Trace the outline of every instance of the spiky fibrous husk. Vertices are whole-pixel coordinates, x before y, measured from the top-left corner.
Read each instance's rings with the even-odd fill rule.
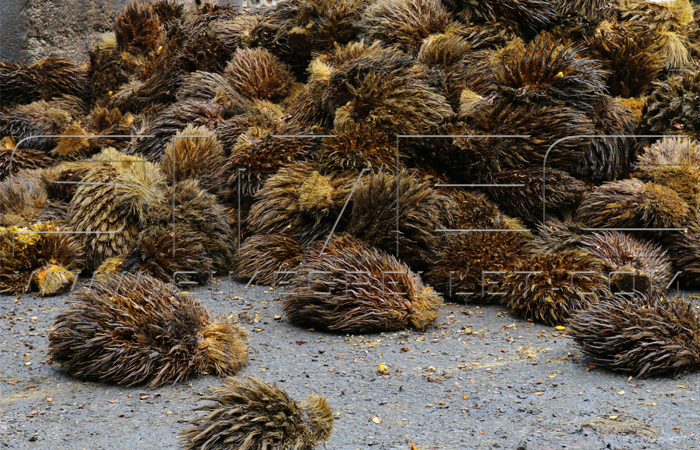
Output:
[[[688,70],[675,74],[671,74],[665,81],[657,81],[652,84],[652,91],[647,100],[643,121],[651,132],[661,134],[683,134],[695,139],[700,138],[700,116],[694,112],[700,108],[700,70]]]
[[[484,1],[478,0],[449,0],[444,3],[460,18],[466,23],[479,22],[493,22],[504,19],[518,24],[526,32],[536,32],[541,29],[545,28],[553,22],[556,16],[555,3],[541,0],[488,0]]]
[[[22,105],[7,111],[0,111],[0,137],[10,136],[18,142],[31,136],[60,135],[65,127],[70,123],[71,118],[68,113],[60,109],[53,107],[45,101],[41,100],[26,105]],[[56,144],[56,139],[49,137],[34,137],[20,144],[22,148],[32,148],[37,150],[48,151]]]
[[[490,173],[497,173],[503,170],[512,170],[530,168],[542,168],[550,146],[562,136],[577,136],[593,134],[594,130],[591,121],[582,113],[566,107],[530,106],[513,103],[496,95],[480,101],[463,120],[463,124],[458,126],[455,134],[464,135],[530,135],[530,138],[456,138],[452,147],[443,150],[440,155],[445,169],[457,179],[464,180],[472,179],[478,181],[487,179]],[[590,142],[582,137],[559,142],[549,152],[546,161],[548,168],[569,170],[572,162],[583,155]]]
[[[39,85],[40,81],[37,73],[24,64],[17,62],[6,60],[0,61],[0,90],[3,94],[0,98],[0,108],[8,108],[16,104],[26,104],[41,99],[41,93]]]
[[[501,302],[502,295],[494,295],[494,281],[500,281],[503,276],[502,272],[512,270],[519,260],[531,255],[530,244],[533,235],[526,231],[517,231],[508,226],[508,222],[497,216],[479,223],[475,226],[451,232],[443,238],[443,244],[439,249],[436,259],[430,270],[426,275],[426,279],[447,298],[468,302],[477,300],[491,302]]]
[[[664,251],[658,246],[648,241],[641,240],[624,233],[613,231],[592,234],[583,238],[581,242],[583,249],[601,260],[606,270],[612,292],[631,292],[638,291],[651,296],[661,294],[670,280],[671,265]]]
[[[574,26],[578,25],[584,27],[592,24],[594,26],[606,18],[613,17],[615,14],[616,0],[563,0],[556,3],[558,17],[562,20],[564,24]]]
[[[85,69],[63,58],[50,57],[39,61],[29,66],[20,63],[5,61],[0,61],[0,89],[3,93],[1,106],[10,106],[17,103],[25,104],[40,100],[48,101],[52,98],[63,94],[72,95],[86,100],[89,95],[89,85],[87,73]]]
[[[296,127],[282,124],[270,130],[253,127],[250,131],[239,136],[237,144],[231,149],[231,154],[227,161],[225,170],[229,173],[228,185],[232,192],[236,193],[240,192],[241,196],[251,197],[263,186],[266,180],[286,164],[300,162],[309,159],[320,143],[318,139],[301,137],[297,138],[292,136],[305,134],[305,130],[301,130]]]
[[[12,138],[8,136],[0,140],[0,180],[4,180],[9,176],[18,172],[24,169],[30,169],[45,168],[53,165],[56,162],[44,152],[29,148],[15,149],[16,141]]]
[[[279,102],[289,94],[294,81],[289,68],[274,55],[264,48],[254,48],[250,49],[238,49],[232,56],[226,67],[225,74],[226,78],[237,91],[251,99],[267,100],[275,102]]]
[[[68,217],[68,226],[79,233],[80,242],[86,247],[86,267],[91,270],[97,268],[105,258],[127,253],[134,245],[146,204],[156,198],[164,186],[164,175],[157,166],[143,159],[123,154],[109,147],[92,159],[94,165],[82,178],[70,202]]]
[[[143,81],[134,80],[127,84],[123,85],[111,96],[106,104],[110,108],[116,108],[124,112],[138,113],[150,119],[155,117],[162,112],[172,103],[176,100],[175,95],[184,75],[171,68],[166,68],[155,73]]]
[[[671,30],[681,28],[693,21],[693,8],[689,0],[672,0],[668,1],[642,0],[621,0],[619,7],[621,17],[627,21],[640,21],[657,28]]]
[[[667,250],[667,254],[673,265],[674,270],[681,272],[678,277],[686,287],[695,288],[700,286],[700,221],[697,217],[686,224],[686,229],[680,231],[667,233],[663,237],[663,242]]]
[[[222,105],[216,102],[207,102],[192,100],[190,101],[178,102],[165,109],[154,122],[147,126],[142,134],[152,135],[152,137],[134,138],[129,146],[128,153],[141,155],[153,162],[159,161],[164,153],[170,138],[190,125],[201,126],[213,130],[224,121]]]
[[[17,174],[9,177],[0,183],[0,226],[9,227],[13,226],[24,227],[28,227],[35,223],[37,219],[46,206],[48,199],[47,192],[41,180],[41,175],[35,171],[22,171]]]
[[[451,17],[441,2],[437,0],[420,0],[416,1],[400,0],[379,0],[365,9],[362,15],[361,24],[361,37],[371,41],[378,40],[390,45],[396,45],[404,51],[410,54],[417,54],[424,39],[432,34],[444,32],[451,21]]]
[[[637,377],[647,377],[666,374],[675,375],[696,370],[700,367],[700,324],[693,303],[683,299],[649,299],[642,294],[638,294],[634,297],[619,295],[605,299],[574,315],[569,321],[569,334],[583,353],[591,357],[594,364]]]
[[[583,157],[572,162],[571,173],[578,177],[598,181],[608,181],[622,178],[628,176],[630,166],[636,155],[635,138],[612,137],[608,138],[593,138],[588,149]],[[612,136],[619,136],[634,135],[639,121],[635,114],[614,98],[605,96],[595,109],[592,117],[597,134]]]
[[[601,61],[604,69],[607,73],[606,83],[611,96],[636,97],[643,94],[663,69],[663,58],[660,52],[661,46],[659,35],[653,29],[637,24],[620,23],[605,21],[599,25],[591,36],[586,37],[586,43],[590,50],[591,56]]]
[[[525,318],[543,322],[547,324],[558,324],[566,322],[572,313],[583,309],[609,295],[608,285],[604,267],[601,261],[585,252],[573,250],[555,253],[536,254],[518,261],[511,271],[504,275],[500,290],[505,293],[504,298],[512,312]]]
[[[332,130],[331,134],[335,137],[323,138],[318,151],[319,161],[324,170],[339,172],[348,171],[359,171],[364,168],[376,170],[383,168],[392,171],[396,171],[396,143],[390,141],[386,134],[374,132],[370,127],[359,125],[338,130]]]
[[[555,104],[560,103],[578,110],[590,110],[601,98],[605,92],[604,73],[598,61],[581,56],[582,47],[563,44],[551,34],[543,33],[523,48],[516,46],[503,53],[493,68],[498,90],[512,101],[542,104]]]
[[[166,147],[161,163],[161,167],[170,185],[186,179],[195,179],[199,180],[200,187],[215,195],[222,195],[227,181],[225,177],[224,166],[226,162],[226,155],[221,145],[213,132],[204,127],[195,127],[190,125],[174,136]]]
[[[585,230],[586,226],[580,222],[564,221],[554,218],[547,218],[546,222],[538,224],[537,229],[537,233],[532,243],[535,253],[557,253],[565,251],[578,250],[582,241],[589,232]]]
[[[133,1],[126,6],[117,14],[114,27],[117,45],[121,50],[136,54],[145,52],[151,50],[155,50],[165,37],[164,29],[161,23],[158,16],[150,5],[141,2]]]
[[[232,115],[241,114],[252,108],[248,100],[235,89],[229,82],[224,75],[209,72],[197,71],[185,76],[180,85],[176,94],[178,101],[196,100],[208,102],[216,100],[224,105],[225,115]]]
[[[348,235],[343,234],[331,238],[326,245],[320,240],[300,265],[290,287],[292,291],[284,295],[284,311],[290,321],[298,325],[319,327],[334,331],[359,333],[398,330],[410,327],[421,331],[437,318],[443,300],[431,287],[424,285],[419,276],[395,258]]]
[[[234,250],[236,246],[235,238],[231,229],[231,217],[224,206],[218,203],[216,196],[207,192],[200,187],[198,180],[184,180],[173,186],[169,186],[157,200],[147,204],[144,209],[143,222],[143,227],[158,227],[173,230],[174,225],[176,241],[185,240],[179,237],[179,233],[194,233],[200,237],[200,241],[214,265],[214,270],[229,270],[233,264]]]
[[[672,189],[652,183],[645,183],[638,179],[632,179],[609,182],[595,188],[586,195],[576,213],[576,219],[594,228],[660,228],[681,227],[687,220],[691,219],[693,213],[687,203]]]
[[[213,264],[208,252],[202,242],[203,238],[200,234],[190,231],[185,227],[176,225],[175,228],[155,226],[147,228],[140,232],[133,249],[123,257],[120,267],[121,271],[133,273],[143,272],[162,281],[177,283],[194,280],[201,283],[207,283],[213,270]]]
[[[72,287],[76,279],[76,275],[72,272],[60,266],[60,265],[49,263],[35,271],[34,275],[35,279],[34,281],[38,288],[38,296],[51,296],[62,292]]]
[[[299,240],[290,234],[280,233],[272,233],[268,234],[258,234],[248,237],[241,246],[239,255],[236,262],[234,276],[241,281],[274,286],[293,278],[296,268],[302,262],[303,249]]]
[[[507,217],[501,213],[498,207],[483,193],[468,192],[459,187],[439,187],[436,189],[451,200],[447,203],[446,217],[448,229],[465,229],[492,228],[493,222],[496,218],[503,219]],[[513,228],[525,228],[518,225]],[[443,238],[450,234],[442,234]]]
[[[437,229],[443,228],[447,218],[444,211],[450,204],[450,199],[432,188],[432,183],[428,180],[421,179],[418,173],[402,170],[397,175],[382,171],[362,176],[352,196],[352,208],[347,229],[348,233],[387,253],[394,254],[409,265],[413,270],[424,270],[434,258],[437,244],[439,240]]]
[[[263,136],[267,133],[274,133],[283,114],[283,110],[274,108],[255,108],[243,114],[236,115],[226,120],[216,128],[216,134],[224,149],[227,155],[230,155],[233,149],[244,143],[253,141],[246,135],[255,136]],[[306,129],[304,128],[292,127],[293,130]],[[308,125],[309,129],[313,124]]]
[[[7,228],[0,227],[0,292],[8,294],[22,294],[32,286],[36,286],[47,295],[58,292],[70,286],[82,264],[83,249],[70,231],[59,226],[58,222],[46,222],[34,224],[26,228],[21,228],[14,226]],[[45,269],[48,265],[59,266],[60,270]],[[49,272],[53,272],[52,278],[47,279]]]
[[[165,283],[145,275],[114,274],[97,277],[88,289],[76,295],[76,302],[57,317],[55,327],[49,335],[49,350],[53,360],[61,362],[64,369],[76,378],[131,386],[144,383],[151,387],[183,381],[192,374],[211,371],[221,375],[233,375],[245,365],[247,358],[246,331],[231,321],[214,322],[209,314],[196,300],[180,292],[173,284]]]
[[[251,208],[246,221],[246,228],[252,232],[263,234],[284,232],[294,236],[304,245],[309,245],[314,241],[329,234],[338,215],[352,188],[351,181],[344,177],[320,174],[317,166],[311,163],[299,163],[282,167],[278,173],[268,179],[254,197],[255,202]]]
[[[84,160],[80,161],[73,161],[63,162],[49,168],[41,170],[39,174],[39,179],[44,185],[49,198],[55,201],[70,202],[80,181],[94,166],[91,160]]]
[[[190,422],[193,426],[180,435],[186,450],[216,450],[228,447],[245,448],[250,450],[283,449],[313,450],[331,437],[334,419],[332,411],[323,397],[311,394],[305,401],[297,402],[275,384],[271,386],[251,377],[240,379],[231,377],[224,380],[222,387],[212,389],[212,396],[200,399],[212,402],[198,407],[195,411],[205,411],[203,415]]]
[[[184,10],[184,5],[170,0],[159,0],[151,3],[151,7],[163,26],[168,30],[182,18]]]
[[[485,189],[493,200],[506,214],[517,217],[528,222],[534,222],[542,220],[542,214],[555,215],[560,214],[565,215],[567,211],[573,211],[581,201],[586,190],[585,183],[573,177],[567,172],[561,170],[551,169],[544,170],[539,169],[513,170],[499,172],[488,178],[489,183],[496,185],[501,184],[505,185],[512,184],[523,186],[492,186]],[[543,200],[543,175],[545,191]]]
[[[97,106],[104,106],[117,91],[124,85],[128,84],[131,78],[138,80],[144,79],[143,68],[144,63],[143,58],[129,53],[120,51],[116,46],[116,37],[112,34],[108,34],[101,39],[95,47],[89,51],[90,67],[88,74],[90,82],[90,98]]]

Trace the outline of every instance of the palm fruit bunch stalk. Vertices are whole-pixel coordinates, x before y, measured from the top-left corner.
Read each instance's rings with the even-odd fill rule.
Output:
[[[640,292],[633,296],[619,294],[613,297],[604,299],[584,310],[580,311],[571,318],[569,324],[569,335],[583,352],[591,358],[594,364],[637,377],[648,377],[662,375],[678,375],[700,369],[700,322],[693,304],[682,298],[672,299],[649,298]]]
[[[321,327],[332,331],[357,333],[396,330],[407,328],[422,330],[437,318],[442,299],[431,287],[424,285],[419,276],[395,258],[349,235],[332,236],[327,243],[319,241],[297,269],[297,273],[289,284],[290,291],[284,295],[284,311],[291,322],[304,326]]]
[[[227,447],[244,448],[254,450],[290,448],[311,450],[319,447],[331,437],[334,419],[332,411],[324,398],[311,393],[305,401],[297,402],[275,384],[270,385],[251,377],[243,379],[230,377],[223,380],[221,387],[214,387],[210,396],[200,399],[209,403],[195,408],[203,413],[191,422],[192,426],[180,435],[184,448],[191,450],[200,449],[214,450]]]
[[[174,285],[157,280],[147,275],[113,274],[95,279],[89,288],[78,293],[72,305],[57,316],[55,327],[49,335],[49,350],[52,358],[62,363],[63,370],[77,378],[126,385],[145,384],[152,387],[180,382],[193,374],[209,372],[222,376],[236,374],[247,362],[246,331],[227,319],[217,323],[202,305],[192,298],[180,292]]]

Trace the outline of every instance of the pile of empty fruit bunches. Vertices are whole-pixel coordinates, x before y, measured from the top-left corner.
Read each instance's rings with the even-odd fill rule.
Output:
[[[686,300],[666,298],[669,285],[677,282],[689,289],[700,287],[700,10],[687,1],[590,0],[286,0],[269,7],[246,9],[205,4],[192,9],[164,0],[127,5],[116,17],[113,32],[102,35],[83,64],[52,57],[30,64],[0,61],[0,178],[1,292],[16,295],[35,290],[41,297],[71,290],[80,276],[94,281],[58,319],[50,338],[52,355],[75,377],[132,385],[174,383],[203,370],[231,376],[246,363],[245,331],[233,322],[215,322],[203,307],[177,289],[178,281],[205,284],[216,274],[245,282],[285,286],[284,313],[293,324],[349,334],[430,327],[444,301],[501,303],[522,319],[567,327],[567,335],[598,364],[634,375],[677,374],[700,367],[700,328],[694,307]],[[230,379],[214,395],[207,414],[182,438],[190,448],[221,448],[218,444],[311,447],[329,437],[333,417],[324,400],[313,396],[298,405],[283,392],[253,380]],[[286,431],[267,435],[252,424],[278,420]]]

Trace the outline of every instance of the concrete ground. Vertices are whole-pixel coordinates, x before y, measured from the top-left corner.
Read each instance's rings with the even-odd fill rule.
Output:
[[[249,363],[238,375],[250,375],[270,383],[275,382],[300,401],[313,391],[326,397],[337,417],[328,449],[522,449],[700,449],[700,374],[671,378],[636,379],[591,367],[563,331],[513,317],[498,306],[446,304],[436,324],[424,332],[409,331],[352,336],[311,331],[291,325],[282,316],[281,302],[265,286],[245,290],[221,281],[209,289],[202,287],[192,291],[215,315],[237,317],[250,333]],[[178,449],[178,434],[197,413],[192,412],[198,398],[220,383],[215,376],[199,376],[177,385],[151,389],[80,382],[63,373],[58,363],[47,360],[48,333],[57,314],[66,307],[68,296],[38,298],[28,295],[19,298],[0,296],[0,448],[23,449]],[[392,372],[388,375],[377,374],[378,365],[385,362]]]

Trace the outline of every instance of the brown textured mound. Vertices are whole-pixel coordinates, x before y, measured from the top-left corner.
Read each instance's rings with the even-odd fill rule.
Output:
[[[212,389],[212,396],[200,399],[212,402],[195,409],[206,413],[191,422],[193,426],[181,435],[184,447],[189,450],[216,450],[228,448],[237,448],[253,450],[286,449],[313,450],[331,437],[334,419],[332,411],[324,398],[317,395],[310,395],[305,401],[297,402],[275,384],[271,386],[251,377],[242,380],[234,378],[224,379],[222,387]]]
[[[146,275],[137,276],[125,274],[104,276],[95,279],[90,289],[78,294],[76,303],[57,317],[55,329],[49,335],[49,350],[53,359],[61,362],[66,371],[77,378],[126,385],[146,384],[153,387],[185,380],[190,374],[212,371],[220,375],[233,375],[243,367],[247,359],[246,332],[231,321],[213,322],[209,314],[198,302],[179,292],[174,285],[164,283]]]

